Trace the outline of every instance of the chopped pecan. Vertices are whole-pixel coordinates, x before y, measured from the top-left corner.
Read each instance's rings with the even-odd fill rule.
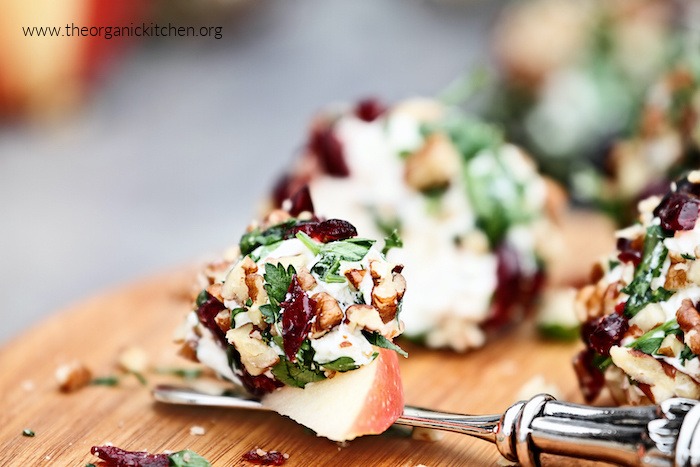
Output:
[[[346,311],[346,321],[351,327],[355,327],[373,332],[376,331],[381,333],[384,327],[384,323],[381,318],[377,309],[369,305],[355,304],[357,305],[351,305]]]
[[[687,274],[688,270],[688,265],[684,262],[674,262],[672,258],[672,262],[669,268],[665,283],[664,284],[664,288],[668,290],[678,290],[686,286],[688,282]]]
[[[218,300],[222,302],[224,300],[221,294],[222,290],[222,284],[220,283],[216,283],[209,285],[206,289],[207,292]]]
[[[323,335],[342,322],[343,317],[343,313],[337,301],[332,296],[325,292],[320,292],[311,297],[315,302],[314,312],[315,318],[311,328],[312,337],[317,338]]]
[[[237,263],[226,276],[221,292],[221,296],[227,300],[235,299],[238,303],[243,304],[249,297],[248,287],[246,283],[246,275],[257,272],[257,266],[250,257],[246,256],[243,260]]]
[[[349,282],[355,289],[359,289],[359,286],[365,276],[367,271],[363,269],[351,269],[345,272],[345,276]]]
[[[689,299],[685,299],[677,311],[676,316],[679,326],[684,333],[684,342],[696,355],[700,354],[700,314]]]
[[[407,158],[405,166],[405,179],[407,184],[417,190],[422,191],[446,188],[452,179],[460,171],[460,156],[450,139],[440,133],[433,133],[426,140],[423,146]]]
[[[306,267],[302,267],[297,270],[297,278],[302,289],[308,292],[315,288],[317,284],[316,280]]]
[[[266,303],[268,300],[268,296],[266,291],[264,288],[264,280],[263,276],[259,274],[254,273],[252,274],[247,274],[245,278],[245,282],[248,289],[248,293],[251,300],[255,303],[260,305]]]
[[[56,369],[55,377],[62,392],[73,392],[89,384],[92,378],[92,373],[86,366],[79,362],[76,361],[71,363],[60,366]]]
[[[259,338],[259,332],[253,335],[253,324],[249,323],[238,328],[229,330],[226,335],[227,340],[233,345],[240,354],[241,362],[249,374],[253,376],[257,376],[265,373],[268,369],[279,361],[279,357],[274,349],[268,346]]]
[[[227,309],[221,311],[214,317],[214,321],[219,328],[225,333],[231,328],[231,312]]]

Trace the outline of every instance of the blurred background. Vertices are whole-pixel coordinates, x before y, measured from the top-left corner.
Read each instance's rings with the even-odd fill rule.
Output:
[[[121,284],[210,257],[237,240],[247,224],[256,215],[258,203],[303,145],[310,117],[327,103],[377,96],[389,102],[416,95],[434,96],[448,89],[451,98],[460,99],[460,79],[491,63],[493,29],[504,1],[408,0],[298,0],[286,2],[267,0],[136,1],[102,2],[98,0],[32,1],[10,0],[0,18],[0,256],[1,343],[74,302]],[[21,27],[125,25],[152,22],[180,26],[221,27],[221,37],[180,37],[104,38],[98,37],[26,37]]]

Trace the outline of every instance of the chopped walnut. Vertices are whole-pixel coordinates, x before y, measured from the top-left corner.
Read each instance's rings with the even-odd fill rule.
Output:
[[[224,309],[217,314],[214,318],[215,322],[220,329],[225,332],[231,328],[231,313],[228,309]]]
[[[370,264],[370,273],[373,279],[374,285],[372,292],[372,305],[377,308],[384,323],[387,323],[395,318],[398,310],[398,305],[405,292],[406,284],[404,277],[398,272],[394,272],[392,265],[373,260]]]
[[[279,357],[273,348],[269,347],[260,339],[255,337],[260,335],[259,333],[253,336],[253,325],[249,323],[238,328],[229,330],[226,334],[227,341],[232,344],[240,354],[241,362],[244,366],[247,372],[253,376],[257,376],[265,373],[268,369],[279,361]]]
[[[245,277],[245,282],[248,289],[248,293],[250,298],[255,304],[262,305],[268,301],[268,296],[266,291],[264,288],[264,280],[263,276],[259,274],[254,273],[252,274],[247,274]]]
[[[423,146],[407,158],[405,166],[405,179],[407,184],[417,190],[422,191],[447,187],[460,169],[460,156],[453,144],[446,136],[440,133],[433,133],[426,140]]]
[[[688,265],[683,261],[676,261],[672,258],[671,264],[668,271],[666,279],[663,287],[668,290],[678,290],[685,287],[688,283],[687,273],[688,271]]]
[[[196,351],[198,344],[196,340],[188,340],[183,342],[179,349],[177,353],[180,356],[188,360],[195,362],[199,362]]]
[[[668,334],[663,340],[657,352],[658,354],[670,357],[677,357],[683,351],[684,345],[682,341],[674,334]]]
[[[363,269],[351,269],[345,272],[345,276],[349,282],[355,289],[359,289],[359,287],[366,274],[367,271]]]
[[[301,268],[297,269],[297,279],[302,289],[308,292],[309,291],[316,287],[317,283],[315,279],[311,273],[310,273],[306,267]]]
[[[700,354],[700,315],[692,303],[689,299],[685,299],[676,313],[676,316],[679,326],[684,333],[684,339],[685,343],[696,355]]]
[[[207,293],[208,293],[215,298],[220,301],[223,302],[223,298],[221,294],[222,288],[222,284],[220,283],[210,284],[206,289]]]
[[[314,312],[315,318],[311,328],[312,338],[317,338],[323,335],[342,322],[343,317],[343,313],[337,301],[332,296],[325,292],[320,292],[311,297],[315,302]]]
[[[280,209],[276,209],[269,213],[265,220],[264,225],[260,228],[264,229],[268,228],[268,227],[282,223],[290,219],[291,215],[287,211]]]
[[[257,266],[250,257],[246,256],[245,258],[235,265],[227,275],[221,291],[221,295],[224,299],[229,300],[235,299],[238,303],[243,304],[249,297],[249,291],[246,282],[246,275],[257,272]]]
[[[687,375],[681,372],[673,371],[667,371],[662,362],[651,356],[637,350],[624,347],[614,346],[609,350],[613,363],[638,383],[649,386],[644,392],[653,403],[659,403],[671,397],[684,397],[696,399],[700,396],[700,385]]]
[[[62,365],[57,368],[55,372],[55,377],[61,391],[64,392],[72,392],[82,388],[89,384],[92,378],[92,372],[84,365],[77,361],[75,361],[68,364]]]

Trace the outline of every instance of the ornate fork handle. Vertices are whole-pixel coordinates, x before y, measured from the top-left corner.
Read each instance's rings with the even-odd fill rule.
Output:
[[[500,415],[475,416],[440,412],[407,406],[396,424],[450,431],[468,435],[493,442],[503,456],[524,466],[539,466],[539,454],[546,453],[578,458],[611,462],[619,465],[688,466],[700,466],[700,405],[697,401],[677,398],[668,400],[657,406],[649,406],[614,408],[596,407],[560,402],[548,395],[539,395],[525,402],[517,402]],[[255,409],[264,409],[259,402],[236,396],[211,396],[188,389],[164,386],[154,388],[154,397],[159,401],[178,404],[215,406]]]

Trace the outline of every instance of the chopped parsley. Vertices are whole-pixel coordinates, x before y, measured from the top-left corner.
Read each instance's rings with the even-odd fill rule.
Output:
[[[305,339],[296,355],[296,362],[291,362],[285,358],[281,358],[279,362],[273,366],[271,370],[274,376],[280,381],[289,386],[303,388],[309,383],[319,381],[326,379],[324,372],[313,362],[314,352],[309,340]]]
[[[35,432],[32,430],[28,428],[25,428],[22,432],[22,436],[27,437],[35,437]]]
[[[661,287],[652,291],[651,284],[653,279],[659,277],[668,252],[663,243],[665,237],[662,229],[658,224],[648,227],[644,243],[642,259],[636,269],[634,277],[631,283],[621,290],[630,296],[626,303],[624,312],[627,317],[633,317],[649,303],[657,303],[668,299],[674,293]]]
[[[211,464],[206,459],[195,452],[190,450],[185,450],[176,452],[169,455],[170,465],[174,467],[211,467]]]
[[[682,253],[684,254],[681,254],[682,258],[689,260],[696,260],[696,257],[692,255],[686,253]]]
[[[384,348],[395,351],[402,356],[406,358],[408,357],[408,353],[406,352],[400,347],[382,335],[377,332],[372,332],[372,333],[363,330],[362,333],[369,343],[378,347]]]
[[[403,248],[403,242],[399,235],[397,230],[393,230],[389,236],[384,239],[385,244],[382,250],[382,254],[386,255],[392,248]]]
[[[262,232],[260,228],[256,228],[242,236],[239,245],[242,255],[244,256],[248,255],[261,246],[269,246],[282,241],[287,231],[299,222],[295,219],[291,219],[287,221],[268,228]]]
[[[119,383],[119,378],[115,376],[108,376],[104,377],[100,377],[92,379],[90,383],[91,385],[106,386],[117,386]]]
[[[345,281],[345,277],[339,274],[340,266],[341,261],[359,261],[364,258],[375,241],[362,238],[350,238],[343,240],[326,243],[321,243],[314,240],[303,232],[299,232],[295,235],[313,254],[322,256],[311,269],[312,272],[318,275],[321,281],[328,283],[341,283]]]
[[[155,369],[156,373],[161,374],[171,375],[179,377],[190,380],[199,378],[202,375],[203,371],[201,368],[187,368],[165,367],[159,367]]]
[[[675,334],[681,331],[675,318],[665,323],[650,330],[628,345],[628,347],[638,350],[646,354],[651,355],[656,353],[665,337],[669,334]]]
[[[265,272],[263,276],[265,281],[264,287],[271,303],[260,306],[260,310],[265,320],[268,324],[274,324],[279,320],[280,310],[280,305],[285,299],[286,294],[296,270],[291,264],[285,269],[282,264],[275,264],[265,263]]]
[[[359,367],[351,357],[343,356],[337,359],[330,362],[321,364],[321,366],[327,370],[331,370],[340,372],[344,372],[353,370],[359,368]]]

